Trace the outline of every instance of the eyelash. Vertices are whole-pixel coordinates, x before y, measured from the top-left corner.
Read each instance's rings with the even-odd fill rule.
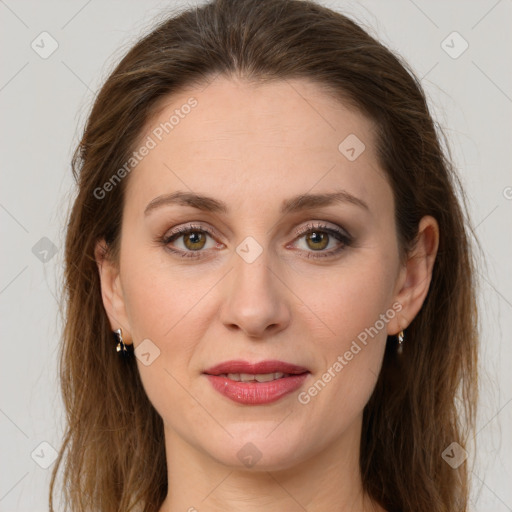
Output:
[[[341,230],[329,227],[321,223],[314,224],[308,224],[303,228],[296,231],[296,239],[317,231],[323,232],[335,238],[342,243],[341,247],[326,252],[322,251],[307,251],[307,258],[313,258],[315,259],[328,257],[332,257],[336,255],[347,247],[351,246],[353,241],[352,237]],[[215,235],[211,229],[205,226],[193,225],[178,227],[171,233],[162,237],[157,240],[160,244],[164,245],[169,251],[184,258],[199,258],[203,257],[204,250],[190,251],[185,251],[172,249],[169,244],[184,235],[194,232],[206,233],[214,239]]]

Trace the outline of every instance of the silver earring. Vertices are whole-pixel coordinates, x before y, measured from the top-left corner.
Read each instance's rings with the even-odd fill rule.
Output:
[[[403,352],[404,332],[403,330],[402,330],[398,333],[397,337],[398,339],[398,343],[397,352],[398,354],[402,354]]]
[[[118,342],[116,348],[117,353],[121,352],[124,356],[128,354],[128,350],[124,342],[123,341],[121,327],[114,332]]]

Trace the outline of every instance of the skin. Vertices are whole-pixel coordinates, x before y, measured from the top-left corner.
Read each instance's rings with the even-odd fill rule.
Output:
[[[197,511],[362,511],[384,510],[362,493],[358,462],[363,408],[371,396],[382,362],[387,336],[406,328],[420,309],[427,294],[438,244],[438,225],[431,216],[421,219],[417,246],[404,265],[400,265],[392,191],[376,158],[373,122],[329,96],[317,84],[301,79],[255,85],[239,79],[219,77],[206,87],[190,88],[165,100],[141,137],[141,141],[192,96],[199,102],[129,174],[122,223],[120,261],[116,263],[103,258],[103,241],[98,242],[96,255],[101,278],[103,301],[113,330],[122,327],[124,341],[137,346],[148,338],[161,352],[148,367],[136,359],[145,391],[164,422],[169,494],[159,512]],[[202,372],[213,365],[232,358],[255,362],[273,358],[303,366],[311,372],[302,388],[273,403],[255,406],[236,404],[214,390]],[[298,393],[308,389],[348,350],[356,337],[396,304],[402,308],[307,405],[298,402]],[[368,209],[346,202],[285,215],[278,213],[283,201],[298,194],[330,192],[342,189],[367,203]],[[166,205],[144,214],[145,207],[156,197],[179,190],[207,195],[227,203],[229,214],[204,212],[190,206]],[[203,258],[184,258],[170,253],[158,238],[187,223],[213,228],[214,237],[204,233],[205,243],[178,238],[168,245],[184,252],[200,247]],[[326,244],[294,231],[315,222],[347,230],[355,241],[345,246],[331,235]],[[337,147],[351,133],[365,143],[365,149],[355,161],[349,161]],[[250,264],[237,254],[236,248],[249,235],[258,242],[263,252]],[[236,455],[249,442],[256,446],[262,457],[249,469]],[[338,254],[323,258],[307,258],[341,247]]]

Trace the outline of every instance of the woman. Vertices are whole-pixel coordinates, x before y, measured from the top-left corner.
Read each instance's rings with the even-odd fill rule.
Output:
[[[60,372],[69,425],[51,480],[50,509],[59,466],[63,465],[67,511],[182,511],[466,511],[468,502],[467,442],[475,421],[477,332],[473,264],[457,178],[442,148],[419,82],[403,62],[346,17],[312,2],[296,0],[218,0],[168,19],[131,49],[108,79],[97,97],[73,163],[79,190],[69,220],[66,248],[67,312]]]

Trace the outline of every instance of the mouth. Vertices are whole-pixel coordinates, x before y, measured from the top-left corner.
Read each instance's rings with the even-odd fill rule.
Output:
[[[257,363],[250,363],[246,361],[228,361],[210,368],[204,372],[214,389],[232,401],[246,405],[258,405],[267,404],[278,400],[302,386],[310,372],[307,368],[280,361],[264,361]]]

